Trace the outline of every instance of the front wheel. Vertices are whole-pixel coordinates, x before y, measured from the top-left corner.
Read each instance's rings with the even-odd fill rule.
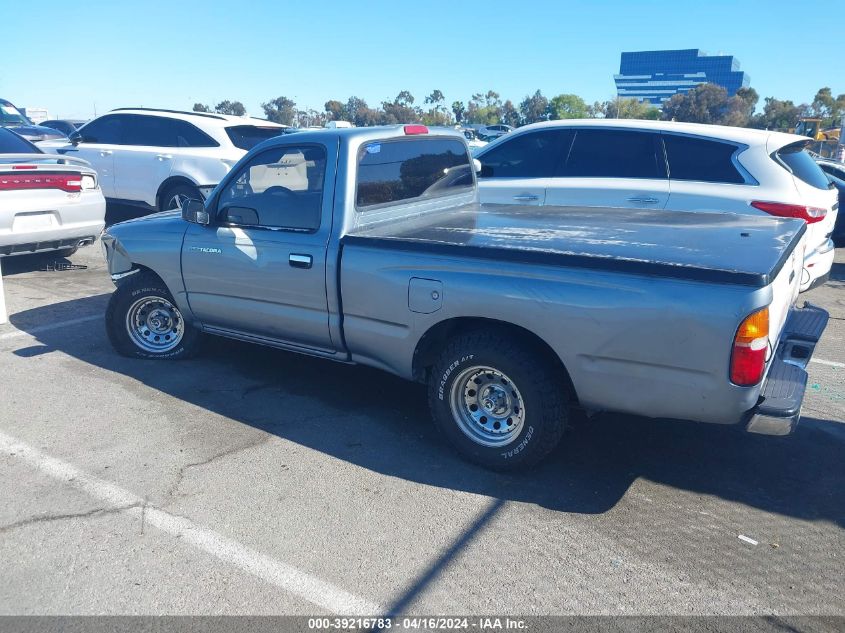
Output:
[[[458,336],[448,344],[429,374],[428,387],[429,406],[438,429],[461,454],[473,461],[487,467],[501,470],[525,467],[537,463],[557,446],[562,436],[567,415],[564,383],[560,374],[534,347],[524,345],[506,332],[482,331]]]
[[[106,313],[106,327],[109,339],[116,351],[125,356],[148,359],[178,359],[190,357],[198,351],[201,333],[187,322],[164,284],[153,276],[142,273],[137,273],[120,284],[112,295]]]
[[[195,187],[185,184],[177,184],[167,188],[161,195],[159,207],[161,211],[176,210],[181,210],[184,204],[190,199],[203,200],[202,196],[199,190]]]

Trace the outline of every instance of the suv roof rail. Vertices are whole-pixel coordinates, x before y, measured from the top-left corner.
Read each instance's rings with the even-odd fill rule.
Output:
[[[117,108],[110,111],[113,112],[131,110],[135,110],[155,112],[160,112],[177,114],[198,116],[203,117],[226,121],[227,119],[221,115],[213,113],[207,113],[191,111],[185,111],[166,109],[142,107],[125,107],[121,108]]]

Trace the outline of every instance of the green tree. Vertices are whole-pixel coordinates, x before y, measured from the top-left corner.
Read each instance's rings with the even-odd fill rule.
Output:
[[[724,87],[709,83],[705,83],[697,86],[688,92],[674,95],[663,105],[663,112],[664,118],[678,121],[713,124],[718,124],[722,122],[729,108],[727,92]]]
[[[588,107],[584,100],[578,96],[573,94],[561,94],[552,98],[549,102],[549,118],[553,120],[568,119],[587,118],[589,115]]]
[[[528,124],[540,121],[548,120],[549,106],[549,102],[547,98],[543,96],[540,90],[537,90],[534,95],[528,96],[520,103],[519,109],[523,123]]]
[[[502,104],[500,96],[497,92],[490,90],[486,94],[476,93],[472,95],[467,107],[465,120],[469,123],[474,123],[486,125],[490,125],[498,123],[502,120]]]
[[[518,127],[521,123],[521,117],[519,112],[511,100],[507,100],[502,106],[502,113],[501,122],[512,127]]]
[[[206,113],[210,113],[211,111],[210,107],[207,105],[198,102],[194,104],[193,109],[194,112]]]
[[[779,130],[787,130],[795,127],[799,118],[802,113],[802,106],[797,106],[790,100],[781,101],[773,97],[766,97],[764,101],[764,105],[762,113],[753,117],[750,122],[750,126],[762,129]]]
[[[417,108],[413,107],[414,97],[407,91],[403,89],[392,102],[382,102],[382,122],[385,124],[392,124],[413,123],[421,120],[422,112]]]
[[[233,101],[225,100],[215,105],[215,113],[238,116],[242,116],[246,114],[246,110],[243,104],[238,101]]]
[[[366,101],[361,98],[352,95],[347,101],[345,108],[345,115],[347,120],[359,127],[363,127],[377,125],[381,123],[383,119],[383,115],[377,110],[368,107]]]
[[[454,116],[457,123],[463,123],[466,109],[462,101],[454,101],[451,106],[452,112]]]
[[[337,100],[329,100],[323,106],[329,120],[339,121],[340,120],[345,120],[346,114],[345,107],[343,103]]]
[[[661,110],[648,103],[639,101],[635,98],[628,98],[618,97],[614,99],[606,102],[596,111],[603,111],[605,118],[657,120],[661,118]]]
[[[423,122],[427,125],[442,125],[444,126],[452,124],[452,117],[450,112],[445,105],[445,98],[443,94],[440,90],[434,90],[429,96],[425,98],[425,103],[432,106],[422,117]]]
[[[272,100],[261,104],[263,110],[267,119],[273,122],[289,126],[294,125],[297,112],[295,102],[287,97],[280,96]]]

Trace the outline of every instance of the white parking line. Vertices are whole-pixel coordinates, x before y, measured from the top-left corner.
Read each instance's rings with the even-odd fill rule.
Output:
[[[40,333],[95,320],[100,320],[105,317],[101,314],[99,315],[93,315],[54,323],[47,325],[34,327],[28,330],[16,330],[8,333],[0,334],[0,340],[10,339],[25,336],[35,335]]]
[[[152,506],[146,505],[141,497],[112,483],[90,475],[70,464],[50,456],[0,431],[0,451],[21,459],[51,478],[79,489],[91,496],[115,507],[132,506],[125,511],[150,525],[200,549],[213,556],[269,583],[336,614],[361,615],[378,615],[384,613],[382,607],[345,591],[338,587],[191,521]]]
[[[838,362],[825,360],[823,359],[811,358],[811,362],[833,367],[840,368],[845,368],[845,363]]]

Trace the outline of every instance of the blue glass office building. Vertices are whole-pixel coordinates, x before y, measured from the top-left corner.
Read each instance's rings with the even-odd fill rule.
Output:
[[[713,83],[724,87],[728,92],[729,96],[733,96],[739,88],[749,86],[749,76],[739,69],[739,62],[732,56],[718,55],[710,56],[697,49],[632,52],[622,52],[619,74],[614,76],[618,97],[633,98],[659,106],[675,94],[689,91],[697,85],[704,83]]]

